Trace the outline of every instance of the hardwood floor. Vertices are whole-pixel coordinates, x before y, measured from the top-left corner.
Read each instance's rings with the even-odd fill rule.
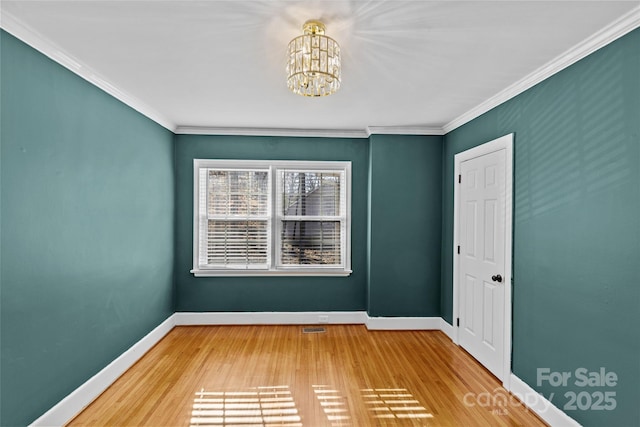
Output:
[[[302,333],[303,326],[183,326],[174,328],[169,334],[68,425],[73,426],[101,425],[120,426],[302,426],[545,426],[543,422],[508,394],[494,377],[440,331],[368,331],[363,325],[326,325],[325,333]]]

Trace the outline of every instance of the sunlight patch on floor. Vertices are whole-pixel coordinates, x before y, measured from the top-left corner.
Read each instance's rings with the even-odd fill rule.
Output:
[[[197,393],[194,399],[190,423],[190,427],[206,427],[237,426],[241,425],[249,427],[302,427],[301,419],[290,391],[289,386],[266,386],[253,388],[243,391],[207,391],[203,388]]]
[[[340,391],[326,385],[312,385],[315,395],[332,427],[342,427],[351,426],[346,399],[340,392]]]
[[[361,390],[363,400],[374,418],[387,419],[414,419],[433,418],[432,414],[414,398],[414,396],[405,389],[401,388],[368,388]]]

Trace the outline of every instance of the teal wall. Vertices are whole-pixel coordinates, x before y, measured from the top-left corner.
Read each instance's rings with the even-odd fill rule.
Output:
[[[568,401],[564,394],[569,391],[612,391],[616,393],[617,407],[614,411],[565,411],[585,426],[640,426],[640,361],[640,171],[640,30],[636,30],[511,100],[446,135],[444,156],[442,270],[442,315],[452,323],[452,284],[453,178],[454,154],[508,133],[515,132],[514,222],[513,265],[514,279],[513,302],[513,372],[545,396],[555,393],[553,403],[562,409]],[[594,372],[602,367],[619,375],[618,386],[611,388],[582,388],[574,386],[575,370],[582,367]],[[537,368],[573,372],[567,387],[537,386]]]
[[[182,207],[176,211],[176,245],[175,278],[177,311],[366,311],[373,316],[440,316],[440,257],[442,137],[408,136],[373,136],[368,139],[300,138],[176,135],[176,204]],[[193,250],[193,158],[304,160],[347,160],[352,162],[351,262],[353,273],[348,277],[195,277],[191,274]],[[404,232],[401,237],[394,237],[397,231]],[[406,188],[398,192],[397,185]]]
[[[175,139],[176,213],[176,245],[175,268],[176,304],[177,311],[360,311],[366,309],[366,258],[368,139],[215,136],[177,135]],[[352,275],[345,277],[195,277],[189,272],[192,266],[193,212],[193,158],[232,159],[251,159],[352,161]]]
[[[370,316],[440,316],[440,267],[442,167],[442,136],[431,136],[371,135],[370,140],[370,208],[368,296],[368,311]]]
[[[171,133],[9,35],[1,31],[1,231],[1,266],[1,425],[27,425],[104,367],[172,314],[173,222],[173,137]]]
[[[175,278],[177,311],[368,311],[371,316],[440,316],[440,283],[441,173],[442,137],[406,136],[373,136],[367,139],[306,138],[177,135],[175,148],[176,164],[176,239]],[[195,277],[188,271],[192,268],[193,211],[193,158],[304,160],[344,160],[352,162],[352,273],[349,277]],[[404,233],[397,239],[394,230]]]

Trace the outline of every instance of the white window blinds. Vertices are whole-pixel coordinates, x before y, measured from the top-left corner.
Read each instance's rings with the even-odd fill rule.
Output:
[[[251,161],[229,160],[207,160],[195,159],[194,165],[194,266],[192,271],[196,276],[291,274],[350,275],[350,162]]]
[[[231,170],[207,168],[201,168],[199,181],[200,189],[200,246],[199,267],[210,268],[265,269],[269,266],[270,214],[270,170]]]

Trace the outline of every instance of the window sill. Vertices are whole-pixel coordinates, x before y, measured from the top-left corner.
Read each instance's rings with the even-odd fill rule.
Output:
[[[351,275],[352,270],[336,269],[311,269],[302,271],[300,270],[219,270],[195,269],[190,271],[195,277],[257,277],[278,276],[282,277],[287,276],[324,276],[345,277]]]

